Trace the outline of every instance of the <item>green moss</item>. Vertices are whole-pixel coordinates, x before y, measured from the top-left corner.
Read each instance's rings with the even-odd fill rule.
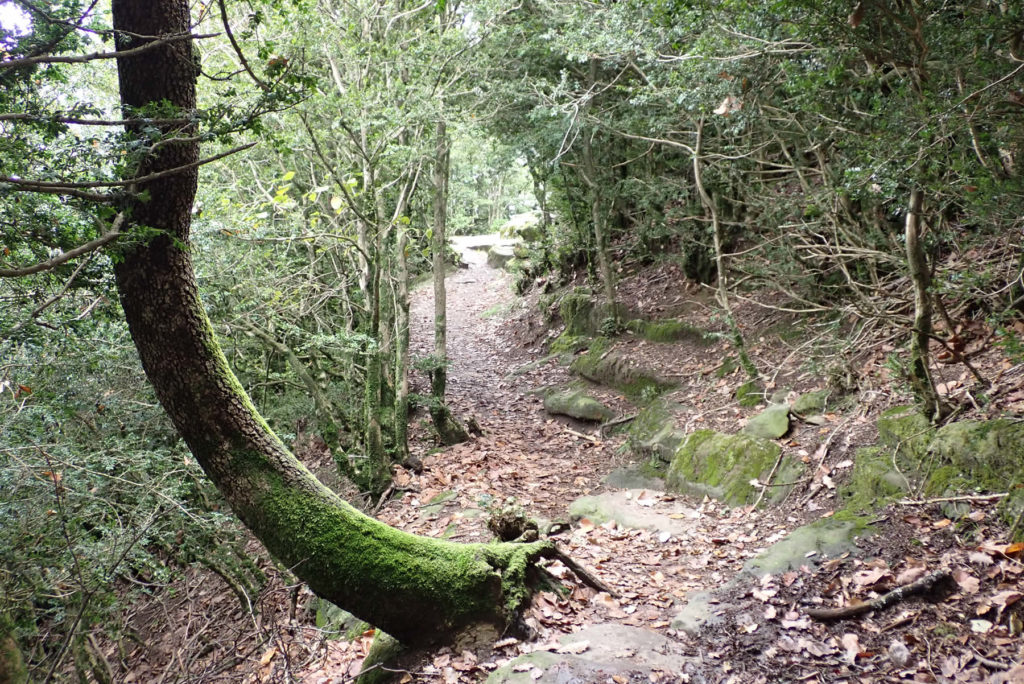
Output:
[[[264,472],[261,484],[256,484],[251,505],[235,504],[235,511],[266,545],[273,555],[308,583],[315,593],[404,640],[414,642],[442,636],[445,631],[476,621],[499,621],[511,614],[504,611],[522,600],[527,589],[519,584],[522,573],[510,575],[506,568],[527,565],[548,546],[544,541],[531,544],[461,544],[411,535],[363,515],[314,480],[287,485],[275,471]]]
[[[715,377],[721,379],[735,372],[739,366],[738,365],[734,357],[730,357],[725,358],[720,366],[715,370]]]
[[[598,421],[605,421],[611,419],[616,414],[612,410],[597,400],[589,396],[579,389],[568,389],[556,390],[546,393],[544,400],[544,409],[550,413],[570,416],[579,420]]]
[[[628,329],[644,339],[655,342],[666,343],[685,341],[702,346],[707,346],[712,341],[705,332],[685,322],[675,319],[669,319],[650,321],[635,319],[626,324]]]
[[[822,413],[825,409],[826,403],[830,394],[830,390],[818,390],[803,394],[794,401],[792,407],[792,411],[797,414],[803,416]]]
[[[666,477],[666,484],[670,489],[697,495],[708,495],[735,506],[753,503],[761,491],[750,484],[751,480],[765,480],[781,454],[780,447],[773,442],[744,434],[730,435],[707,430],[698,430],[687,437],[675,452]],[[784,457],[775,476],[775,482],[788,483],[796,481],[803,469],[802,463]],[[792,487],[770,487],[765,498],[770,502],[782,500]]]
[[[658,377],[647,371],[631,367],[623,357],[610,350],[611,342],[606,338],[600,337],[592,341],[587,352],[576,357],[570,365],[572,371],[593,382],[618,389],[634,399],[642,399],[646,402],[668,389],[673,388],[674,384]]]
[[[567,331],[554,340],[550,345],[549,350],[552,354],[573,353],[587,346],[589,338],[581,336],[573,335]]]
[[[857,450],[854,460],[854,468],[849,482],[840,488],[840,495],[844,500],[846,509],[852,513],[862,513],[878,507],[907,494],[910,487],[904,476],[894,468],[891,450],[877,447],[868,447]]]
[[[934,432],[929,420],[913,406],[904,406],[890,409],[882,413],[877,422],[879,439],[882,444],[901,451],[901,455],[909,457],[915,460],[920,460],[925,454]]]
[[[1011,542],[1024,542],[1024,486],[1018,485],[1010,489],[1008,496],[1001,501],[997,509],[1001,517],[1010,527]]]
[[[394,661],[403,650],[398,640],[384,632],[377,630],[369,651],[363,661],[360,673],[355,680],[355,684],[383,684],[394,680],[395,673],[383,667]]]
[[[735,392],[735,397],[740,406],[747,407],[753,407],[762,403],[764,398],[764,393],[759,383],[753,380],[740,385]]]

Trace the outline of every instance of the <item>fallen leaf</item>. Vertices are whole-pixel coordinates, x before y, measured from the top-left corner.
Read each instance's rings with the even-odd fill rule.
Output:
[[[860,645],[858,635],[851,633],[846,633],[841,637],[841,642],[845,650],[844,656],[844,660],[848,663],[852,665],[854,664],[858,655],[862,650]]]
[[[973,576],[969,571],[962,569],[958,569],[953,572],[953,578],[964,592],[968,594],[975,594],[979,589],[980,583],[979,579]]]

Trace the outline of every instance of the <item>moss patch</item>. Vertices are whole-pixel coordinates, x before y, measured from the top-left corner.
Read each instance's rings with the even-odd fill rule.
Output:
[[[891,448],[901,450],[901,454],[915,459],[919,459],[924,456],[934,432],[930,423],[915,407],[909,406],[892,408],[882,413],[877,422],[879,439],[882,444]]]
[[[797,414],[803,416],[822,413],[825,409],[826,403],[830,393],[830,390],[818,390],[803,394],[794,401],[792,407],[792,411]]]
[[[754,381],[748,381],[737,388],[734,396],[741,407],[753,407],[761,404],[764,398],[764,392],[758,382]]]
[[[780,447],[773,442],[744,434],[730,435],[707,430],[698,430],[687,437],[675,452],[665,480],[669,489],[697,495],[708,495],[736,506],[754,503],[760,491],[749,482],[755,479],[763,481],[769,474],[781,452]],[[803,470],[803,465],[788,458],[783,458],[775,477],[777,482],[794,482]],[[778,502],[787,495],[791,487],[771,487],[765,497],[768,502]]]
[[[569,416],[580,420],[595,421],[605,421],[611,419],[616,413],[599,401],[589,396],[579,389],[562,389],[547,393],[544,399],[544,409],[550,413]]]
[[[696,327],[677,319],[669,319],[649,321],[638,319],[633,319],[627,324],[627,328],[637,335],[649,341],[664,343],[684,341],[701,346],[708,346],[712,341],[706,332]]]
[[[571,370],[590,381],[620,390],[632,398],[648,401],[668,389],[674,387],[674,383],[659,377],[651,371],[632,367],[625,358],[611,350],[611,342],[606,338],[596,338],[591,344],[587,352],[576,357],[570,365]]]
[[[905,495],[910,491],[910,483],[895,467],[890,449],[876,447],[868,447],[857,450],[854,460],[854,466],[850,481],[840,489],[840,494],[844,501],[847,510],[858,513],[866,512]]]

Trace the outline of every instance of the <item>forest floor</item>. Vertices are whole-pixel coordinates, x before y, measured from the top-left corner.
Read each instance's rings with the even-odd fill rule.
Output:
[[[1024,682],[1024,650],[1019,633],[1022,573],[1020,550],[1006,545],[1006,528],[995,520],[993,499],[968,500],[967,525],[949,520],[937,502],[895,504],[877,514],[873,534],[856,539],[856,548],[829,558],[809,551],[806,560],[785,571],[743,576],[744,565],[800,526],[830,516],[841,506],[836,490],[849,475],[855,448],[875,442],[874,416],[907,400],[890,388],[882,349],[856,359],[857,374],[875,381],[818,425],[798,424],[779,444],[812,472],[776,507],[728,507],[714,500],[689,498],[640,481],[618,489],[603,482],[609,474],[644,458],[628,450],[625,434],[604,434],[597,425],[547,414],[537,389],[571,381],[569,370],[554,359],[545,361],[546,345],[560,330],[545,323],[535,297],[516,298],[505,273],[486,267],[484,252],[469,251],[469,265],[448,277],[449,406],[460,419],[475,418],[485,434],[448,449],[438,447],[424,410],[413,415],[411,449],[424,465],[421,473],[397,468],[394,485],[403,495],[381,503],[378,518],[411,532],[463,542],[490,541],[487,518],[506,505],[519,506],[547,531],[552,523],[566,523],[552,537],[568,555],[607,585],[613,593],[595,591],[557,563],[549,568],[563,586],[536,594],[525,618],[539,636],[530,642],[513,637],[410,654],[401,661],[398,682],[481,683],[504,665],[515,681],[591,681],[557,676],[521,657],[536,652],[583,658],[598,644],[559,642],[565,635],[598,625],[619,625],[660,635],[657,648],[676,666],[651,665],[635,645],[622,645],[618,660],[627,664],[592,681],[625,682]],[[208,666],[189,681],[300,681],[315,684],[342,684],[355,676],[373,638],[370,630],[350,641],[324,638],[303,587],[289,587],[277,576],[262,596],[260,618],[209,609],[206,628],[234,634],[235,667],[215,671]],[[741,408],[733,397],[744,373],[719,373],[729,344],[654,343],[626,334],[616,338],[616,349],[637,363],[661,370],[679,383],[668,397],[679,407],[675,422],[688,431],[701,426],[734,432],[762,407]],[[828,356],[827,342],[803,339],[791,344],[768,332],[794,326],[794,317],[743,304],[736,311],[755,362],[769,374],[768,386],[799,392],[822,388],[826,371],[808,360]],[[623,277],[619,294],[630,308],[650,316],[681,317],[699,328],[721,328],[707,294],[688,286],[675,266],[665,265]],[[853,604],[945,570],[953,577],[939,596],[908,598],[889,608],[834,622],[811,619],[805,609]],[[631,512],[631,524],[570,518],[568,504],[584,495],[606,496]],[[427,356],[432,348],[433,298],[429,286],[413,293],[413,356]],[[1003,403],[1022,401],[1024,368],[999,368],[997,358],[989,370],[1003,378]],[[675,618],[700,595],[709,603],[710,623],[698,630],[682,629]],[[199,602],[230,604],[233,596],[196,576],[183,593]],[[626,395],[594,384],[587,391],[625,418],[638,410]],[[949,370],[949,391],[966,384],[959,369]],[[429,393],[425,376],[414,377],[414,391]],[[245,639],[246,620],[264,637]],[[123,681],[150,681],[142,670]]]

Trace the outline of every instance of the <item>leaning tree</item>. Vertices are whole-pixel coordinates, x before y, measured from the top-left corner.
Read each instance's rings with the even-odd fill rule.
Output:
[[[528,595],[527,571],[537,559],[559,553],[550,542],[461,544],[414,536],[365,516],[324,486],[293,456],[258,413],[224,357],[203,306],[193,269],[190,225],[201,160],[196,85],[200,70],[195,54],[189,5],[185,0],[111,0],[120,96],[126,136],[145,151],[119,180],[90,183],[39,183],[16,178],[17,188],[103,201],[117,209],[99,213],[108,224],[103,237],[83,246],[80,254],[114,242],[116,288],[145,372],[159,400],[188,447],[240,519],[281,563],[288,567],[316,593],[406,643],[419,644],[438,640],[473,622],[508,622]]]

